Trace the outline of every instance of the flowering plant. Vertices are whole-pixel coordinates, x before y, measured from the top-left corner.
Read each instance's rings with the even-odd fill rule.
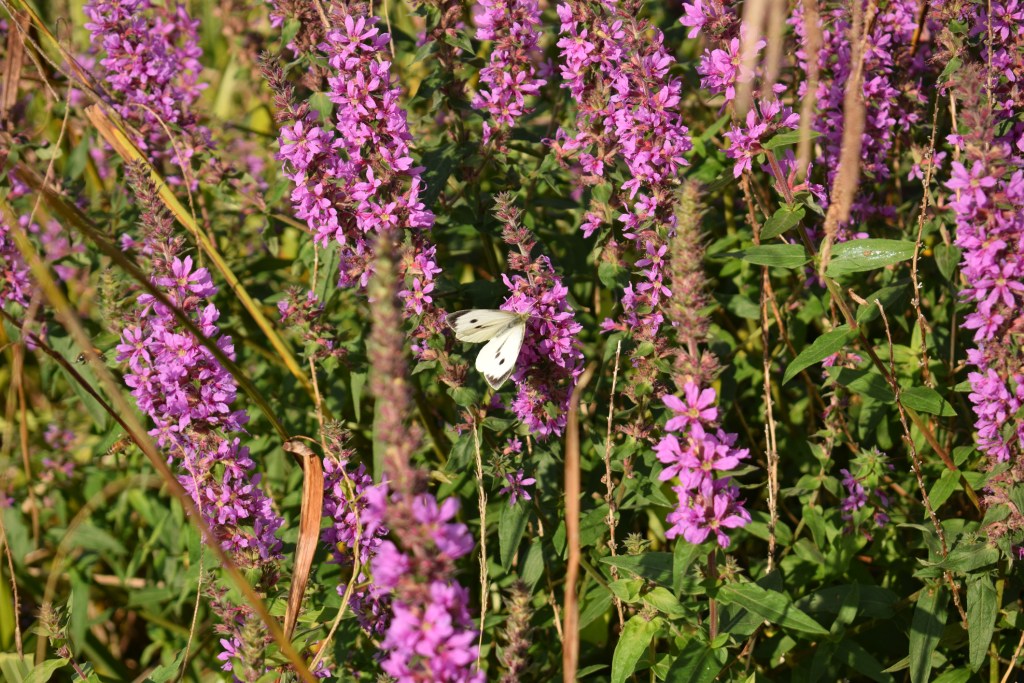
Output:
[[[0,2],[0,416],[0,668],[8,679],[381,680],[405,683],[494,681],[1009,680],[1024,665],[1020,636],[1024,507],[1024,7],[1017,0],[796,2],[529,0],[179,2],[89,0],[79,14],[58,3]],[[507,359],[508,379],[496,390],[473,367]]]

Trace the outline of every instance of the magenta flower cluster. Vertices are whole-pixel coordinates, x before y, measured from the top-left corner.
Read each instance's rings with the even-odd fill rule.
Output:
[[[915,50],[908,49],[918,25],[919,4],[914,0],[896,0],[880,6],[872,21],[864,41],[863,80],[865,118],[860,160],[862,176],[882,183],[892,176],[891,154],[902,135],[921,123],[928,98],[922,90],[923,77],[929,73],[931,51],[928,41],[922,41]],[[818,112],[812,122],[812,128],[821,134],[819,144],[822,152],[815,162],[827,169],[827,186],[831,187],[836,176],[844,126],[844,93],[853,68],[850,39],[851,19],[849,6],[844,5],[823,13],[817,22],[823,42],[817,56],[819,75],[815,96]],[[878,216],[892,217],[896,208],[867,189],[862,189],[854,200],[853,215],[862,219]],[[806,34],[803,3],[797,3],[789,22],[801,40]],[[807,53],[802,40],[795,53],[800,67],[807,71]],[[926,30],[936,34],[939,27],[930,15]],[[802,98],[806,96],[807,80],[802,80],[796,94]],[[852,237],[847,230],[840,230],[839,239]]]
[[[619,157],[628,169],[619,200],[624,233],[638,254],[655,255],[658,260],[636,262],[638,282],[627,289],[622,300],[623,314],[619,322],[605,321],[604,329],[627,329],[639,339],[653,339],[665,318],[658,308],[670,293],[663,283],[660,262],[668,232],[673,228],[672,193],[680,169],[688,163],[684,155],[693,147],[679,110],[682,82],[668,73],[675,60],[665,48],[663,32],[641,20],[622,3],[613,1],[600,4],[576,2],[557,5],[560,20],[559,67],[564,83],[576,101],[576,133],[559,130],[556,141],[563,153],[576,155],[587,183],[601,182]],[[598,215],[589,213],[583,228],[587,234],[596,230]]]
[[[494,123],[485,121],[483,125],[483,138],[485,145],[495,132],[512,127],[518,119],[532,110],[525,103],[526,96],[534,95],[546,84],[546,80],[538,76],[534,62],[540,62],[543,56],[538,44],[540,33],[540,10],[537,0],[479,0],[479,7],[483,10],[473,17],[477,27],[476,37],[481,40],[490,40],[495,42],[487,66],[479,71],[480,91],[473,97],[472,107],[488,112]]]
[[[459,507],[458,499],[450,498],[440,505],[430,493],[417,494],[408,501],[389,499],[385,486],[366,489],[366,498],[369,504],[364,520],[370,534],[376,535],[384,518],[404,517],[396,526],[402,526],[401,547],[390,540],[382,541],[372,562],[375,590],[381,599],[390,599],[391,618],[380,644],[383,654],[382,669],[399,683],[478,683],[484,680],[483,674],[475,669],[477,654],[477,637],[468,608],[469,592],[451,577],[455,574],[455,562],[472,551],[475,543],[466,526],[454,520]]]
[[[156,427],[150,432],[181,470],[178,479],[216,535],[217,539],[241,566],[258,566],[280,555],[281,544],[274,535],[283,522],[259,484],[261,480],[247,449],[233,433],[243,433],[248,417],[244,411],[231,409],[238,390],[233,378],[207,349],[178,321],[171,310],[147,293],[139,296],[139,306],[123,329],[117,359],[128,363],[125,379],[140,409],[152,419]],[[221,335],[216,323],[220,313],[210,300],[217,290],[206,268],[196,268],[191,256],[175,255],[168,260],[154,259],[153,284],[160,288],[175,307],[191,318],[204,336],[214,342],[227,357],[235,356],[230,336]]]
[[[121,116],[141,133],[135,141],[152,159],[166,159],[177,165],[187,165],[198,147],[209,147],[209,132],[197,124],[193,106],[206,84],[199,80],[201,69],[197,32],[199,21],[190,18],[183,5],[169,3],[166,7],[153,5],[149,0],[94,0],[83,7],[93,49],[104,53],[98,64],[103,68],[102,77],[109,89],[111,103]],[[184,135],[175,137],[173,146],[168,138],[167,129],[180,130]]]
[[[879,488],[869,491],[864,485],[863,480],[851,473],[848,469],[843,468],[839,471],[843,474],[842,484],[846,491],[846,495],[841,502],[841,518],[847,522],[847,532],[852,531],[855,527],[855,519],[857,511],[873,508],[870,516],[876,527],[880,528],[885,526],[889,521],[889,515],[883,511],[889,507],[889,497]],[[864,534],[870,537],[869,531]]]
[[[330,549],[331,561],[344,567],[352,566],[354,548],[359,547],[359,559],[362,566],[366,567],[378,550],[387,531],[382,525],[368,525],[364,518],[368,505],[366,492],[375,486],[363,463],[355,464],[349,461],[352,453],[343,449],[338,458],[324,457],[324,517],[330,524],[321,531],[321,539]],[[375,634],[382,634],[387,624],[387,606],[372,585],[365,585],[368,577],[362,571],[357,579],[361,587],[357,587],[350,599],[350,605],[364,629]],[[347,588],[344,584],[337,587],[338,592],[343,594]]]
[[[23,258],[19,249],[10,233],[11,227],[7,225],[4,217],[0,214],[0,306],[6,308],[11,303],[17,304],[24,308],[28,306],[32,290],[28,267]]]
[[[561,434],[565,426],[569,399],[583,368],[583,357],[576,335],[582,330],[567,299],[568,290],[554,271],[548,258],[542,255],[531,259],[530,254],[535,244],[529,230],[518,225],[518,212],[499,201],[499,217],[505,225],[503,236],[507,244],[517,247],[519,251],[509,255],[509,270],[513,275],[503,274],[502,279],[511,294],[501,306],[502,310],[529,314],[526,333],[516,368],[511,377],[517,388],[516,396],[511,407],[518,418],[536,436],[541,439]]]
[[[1024,159],[1004,138],[985,148],[968,145],[963,162],[953,162],[951,176],[946,185],[952,192],[949,204],[956,218],[956,243],[963,251],[962,273],[966,283],[960,295],[973,306],[963,325],[972,332],[977,348],[968,351],[968,362],[976,369],[968,375],[972,390],[969,397],[976,411],[979,448],[997,461],[1004,462],[1024,451],[1024,424],[1016,417],[1024,402],[1024,376],[1014,344],[1008,339],[1022,323],[1021,312],[1024,302]]]
[[[665,427],[667,433],[655,447],[657,458],[665,466],[658,478],[663,482],[678,477],[679,484],[672,488],[678,497],[678,507],[666,517],[672,526],[666,533],[667,539],[681,536],[690,543],[702,543],[713,533],[720,547],[725,548],[731,544],[725,530],[744,526],[752,520],[740,497],[740,490],[730,474],[748,455],[748,450],[735,448],[736,435],[727,433],[719,427],[715,391],[710,388],[701,389],[695,382],[687,382],[683,388],[683,399],[669,394],[663,397],[664,405],[673,412]]]
[[[293,122],[280,128],[280,155],[287,176],[296,184],[291,197],[297,216],[305,221],[319,244],[338,243],[341,257],[339,286],[367,286],[374,257],[373,240],[376,235],[402,229],[417,231],[431,227],[434,217],[420,200],[422,182],[409,150],[410,135],[405,112],[399,104],[400,90],[391,74],[391,62],[386,58],[389,36],[376,28],[377,18],[350,14],[338,14],[336,27],[330,30],[320,47],[331,69],[328,79],[328,95],[336,110],[330,126],[318,121],[318,115],[303,104],[289,112]],[[423,256],[419,275],[412,284],[410,302],[423,301],[433,286],[436,271],[431,252]]]

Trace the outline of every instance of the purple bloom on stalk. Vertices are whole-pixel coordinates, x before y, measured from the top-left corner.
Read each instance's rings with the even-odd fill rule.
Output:
[[[754,77],[754,71],[742,64],[741,43],[740,38],[733,38],[722,44],[724,48],[707,49],[701,57],[697,69],[698,74],[702,75],[701,86],[714,94],[724,94],[726,103],[736,98],[736,84],[750,82]],[[760,39],[755,46],[755,53],[758,53],[766,47],[766,41]]]
[[[207,541],[218,542],[240,568],[260,570],[264,580],[274,582],[282,545],[275,535],[283,522],[263,489],[248,449],[235,434],[242,434],[249,415],[232,407],[238,390],[234,379],[206,346],[181,324],[170,308],[148,293],[138,296],[139,306],[125,323],[117,350],[119,360],[128,364],[124,379],[139,407],[155,424],[150,433],[177,468],[177,479],[193,501],[215,537]],[[221,334],[216,324],[220,312],[208,301],[217,291],[206,268],[194,269],[191,257],[179,257],[181,243],[143,167],[131,164],[127,169],[128,180],[142,208],[142,242],[139,253],[160,255],[149,259],[152,280],[174,307],[193,321],[203,335],[229,358],[235,357],[231,337]],[[215,628],[231,642],[238,635],[248,608],[235,606],[218,596],[213,605],[224,621]]]
[[[473,628],[468,608],[469,592],[450,578],[457,559],[472,551],[474,542],[465,524],[453,521],[459,507],[458,499],[448,499],[440,506],[431,494],[419,494],[410,501],[388,500],[385,496],[375,495],[370,498],[369,515],[379,519],[387,512],[402,517],[402,545],[421,546],[416,552],[403,551],[390,540],[383,541],[372,564],[377,593],[391,599],[391,619],[380,645],[385,654],[382,669],[401,683],[425,683],[429,681],[460,683],[483,682],[483,674],[472,669],[477,657],[477,633]]]
[[[660,482],[678,478],[681,485],[673,487],[678,497],[678,508],[666,518],[674,526],[665,533],[669,539],[681,535],[689,542],[701,543],[714,531],[716,539],[723,548],[729,546],[729,540],[722,529],[743,527],[751,519],[739,497],[739,490],[729,475],[749,454],[748,449],[735,449],[736,436],[718,428],[714,389],[702,389],[693,381],[688,381],[684,386],[684,400],[669,394],[662,398],[664,404],[676,414],[667,421],[666,432],[678,432],[682,435],[667,433],[659,440],[654,449],[659,461],[665,465],[659,476]]]
[[[716,422],[719,414],[715,405],[716,393],[713,388],[701,389],[695,382],[687,382],[684,386],[684,394],[685,402],[674,395],[666,394],[662,399],[663,403],[677,414],[670,418],[665,427],[666,431],[675,431],[684,430],[688,426],[698,426],[702,423],[709,424]]]
[[[510,473],[504,475],[508,485],[499,490],[499,495],[509,495],[509,503],[510,507],[514,507],[518,499],[527,500],[532,500],[531,496],[525,487],[533,485],[536,481],[534,478],[524,478],[524,471],[521,469],[514,474]]]
[[[669,198],[692,145],[679,111],[683,82],[669,73],[675,59],[664,49],[662,32],[636,16],[624,4],[614,1],[593,5],[577,1],[557,5],[560,21],[560,68],[564,87],[570,90],[577,107],[576,133],[559,130],[554,145],[560,158],[575,155],[583,173],[599,179],[618,154],[628,169],[628,178],[621,184],[623,213],[619,217],[636,253],[661,256],[666,237],[675,227]],[[669,292],[661,281],[661,263],[653,267],[641,257],[637,262],[637,280],[622,298],[623,314],[619,320],[603,324],[604,329],[621,329],[642,340],[654,340],[665,316],[660,311]],[[583,227],[587,235],[600,224],[589,213]]]
[[[478,39],[496,41],[487,65],[480,72],[480,90],[472,101],[473,108],[489,112],[500,131],[514,125],[517,118],[533,110],[525,106],[525,96],[536,94],[546,81],[538,76],[533,63],[543,58],[538,43],[539,38],[540,12],[537,0],[480,0],[479,5],[484,11],[475,15]],[[495,131],[489,123],[484,123],[484,142],[488,143]]]
[[[10,232],[10,228],[5,222],[4,218],[0,215],[0,306],[6,307],[9,303],[16,303],[24,308],[28,306],[32,288],[29,276],[29,270]]]
[[[866,106],[860,163],[862,174],[877,181],[888,180],[892,173],[891,152],[911,128],[922,120],[922,113],[928,100],[921,85],[931,69],[930,42],[922,40],[917,51],[904,50],[918,30],[918,3],[914,0],[893,0],[877,12],[864,39],[863,82],[863,98]],[[822,43],[817,55],[819,77],[814,95],[821,114],[812,119],[811,125],[821,136],[818,147],[823,152],[814,162],[827,170],[827,186],[830,192],[838,170],[838,161],[845,127],[844,96],[846,85],[852,75],[853,63],[850,40],[852,19],[850,5],[846,5],[821,12],[819,19]],[[868,217],[889,213],[888,202],[873,197],[870,183],[865,178],[853,206],[854,224]],[[808,69],[803,4],[797,3],[789,20],[800,40],[800,46],[795,53],[801,68]],[[928,16],[926,30],[936,35],[941,28],[933,16]],[[797,95],[803,99],[808,82],[801,80]],[[845,230],[840,230],[839,240],[852,238]]]
[[[750,515],[739,500],[739,489],[730,478],[718,479],[707,478],[695,489],[682,486],[673,487],[680,500],[680,506],[666,518],[673,525],[666,533],[666,537],[671,539],[680,535],[688,542],[696,544],[703,543],[713,531],[720,547],[727,548],[731,542],[724,530],[743,527],[751,521]]]
[[[953,161],[951,165],[952,169],[951,179],[946,182],[946,187],[957,192],[958,197],[954,201],[956,211],[968,212],[985,207],[988,201],[988,192],[999,183],[998,179],[990,175],[989,171],[981,161],[975,161],[969,171],[961,162]]]
[[[377,29],[378,17],[353,14],[338,5],[331,16],[335,25],[317,47],[329,66],[326,93],[335,106],[333,119],[321,122],[307,103],[294,104],[292,86],[288,84],[280,67],[264,61],[263,72],[277,96],[281,125],[279,158],[294,187],[291,197],[296,216],[306,223],[315,240],[322,245],[336,244],[340,255],[338,287],[367,286],[375,258],[374,245],[379,234],[392,233],[400,240],[399,276],[406,317],[418,316],[413,349],[420,360],[439,360],[427,341],[444,333],[443,312],[436,307],[431,295],[440,269],[426,231],[433,225],[434,216],[421,200],[423,184],[410,147],[411,138],[406,113],[400,105],[401,89],[391,73],[389,35]],[[442,361],[444,375],[451,373]]]
[[[796,130],[799,126],[799,116],[776,99],[762,98],[747,113],[745,127],[733,124],[731,130],[725,134],[731,144],[727,151],[729,157],[737,160],[733,170],[734,177],[739,178],[744,171],[750,171],[752,159],[763,152],[762,143],[778,132],[785,129]]]
[[[582,371],[583,359],[576,336],[583,327],[575,321],[572,309],[566,299],[568,290],[554,273],[547,257],[541,256],[534,261],[537,272],[530,278],[515,274],[510,278],[503,273],[503,282],[511,290],[511,294],[501,306],[501,310],[530,313],[526,335],[512,379],[517,386],[517,394],[512,406],[519,419],[539,438],[561,433],[565,425],[567,405],[572,388]],[[548,409],[549,404],[554,406],[554,412]]]
[[[209,131],[198,125],[192,106],[206,85],[199,81],[201,50],[198,46],[197,30],[199,22],[190,18],[184,7],[173,3],[165,7],[154,6],[149,0],[94,0],[83,7],[93,49],[105,55],[99,60],[114,108],[141,134],[134,141],[153,157],[167,160],[175,165],[187,165],[197,148],[210,146]],[[180,128],[185,135],[170,141],[165,126]]]

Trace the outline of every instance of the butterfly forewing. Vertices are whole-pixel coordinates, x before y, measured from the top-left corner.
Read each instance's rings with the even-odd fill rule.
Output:
[[[495,309],[469,309],[455,312],[448,315],[446,319],[448,324],[454,332],[457,340],[472,343],[478,343],[492,339],[511,324],[519,320],[519,314]]]
[[[517,316],[514,321],[490,340],[481,350],[477,357],[475,365],[492,389],[498,390],[509,377],[515,368],[525,335],[525,322]]]

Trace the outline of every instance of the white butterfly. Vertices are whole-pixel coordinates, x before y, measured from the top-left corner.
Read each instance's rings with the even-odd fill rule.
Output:
[[[477,355],[475,366],[494,390],[498,390],[514,371],[524,339],[526,324],[531,315],[527,313],[519,313],[493,309],[468,309],[455,312],[447,315],[447,322],[454,332],[457,340],[471,343],[488,342]]]

